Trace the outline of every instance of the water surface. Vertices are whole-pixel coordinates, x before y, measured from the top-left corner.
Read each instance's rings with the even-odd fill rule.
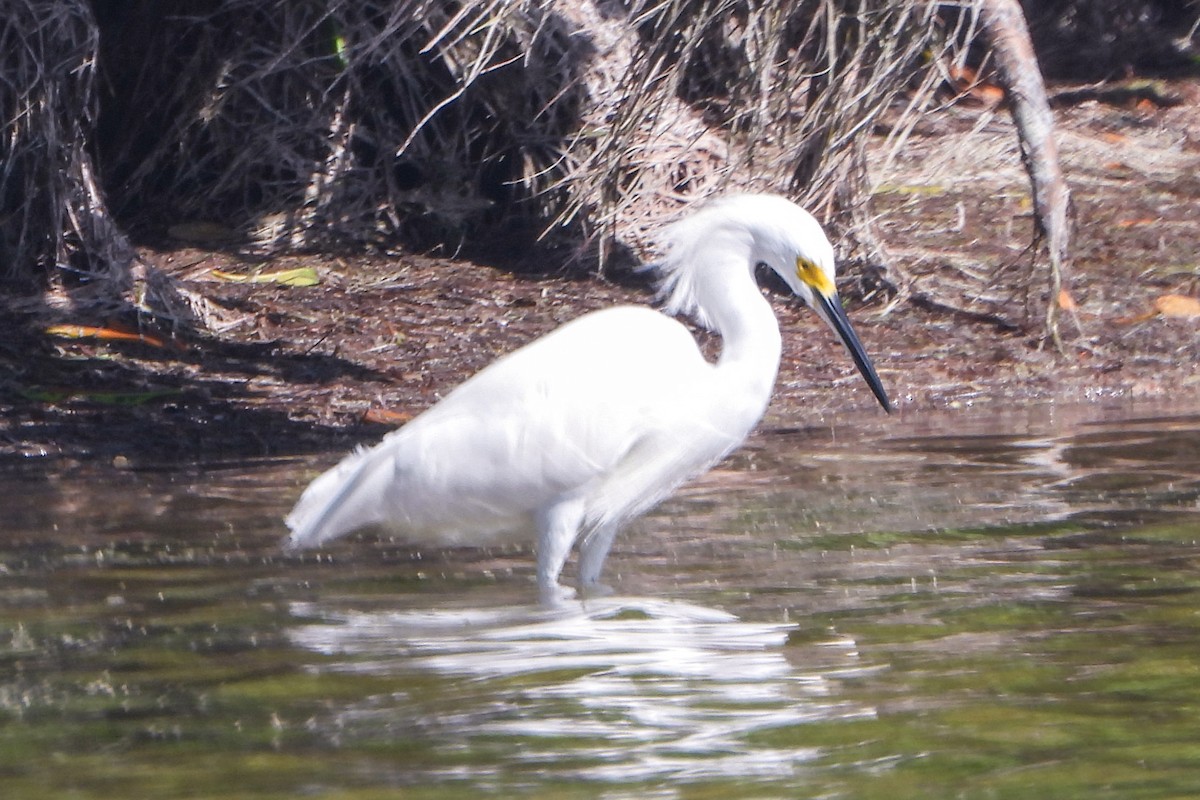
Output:
[[[763,431],[747,449],[622,534],[606,569],[616,595],[551,611],[535,606],[532,557],[520,550],[423,552],[364,537],[324,553],[284,558],[277,552],[282,517],[306,479],[332,459],[122,469],[35,463],[0,467],[0,788],[13,798],[191,797],[812,797],[1164,798],[1200,796],[1200,410],[1097,406],[1002,415],[983,410]]]

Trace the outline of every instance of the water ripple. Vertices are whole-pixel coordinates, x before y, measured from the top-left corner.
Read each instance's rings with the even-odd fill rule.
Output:
[[[771,748],[746,744],[746,737],[759,731],[827,719],[870,716],[874,711],[836,698],[838,681],[860,669],[852,641],[829,642],[835,654],[810,673],[799,669],[783,655],[791,625],[745,622],[723,611],[684,603],[645,598],[616,598],[551,610],[529,607],[368,612],[330,609],[307,603],[294,604],[293,614],[312,621],[290,631],[293,643],[333,659],[319,669],[403,677],[419,671],[468,682],[471,705],[469,738],[512,743],[516,761],[543,765],[567,777],[625,781],[668,776],[684,782],[717,776],[781,776],[818,755],[812,747]],[[373,698],[341,710],[331,726],[342,735],[377,735],[384,718],[389,730],[407,729],[406,720],[426,728],[462,727],[464,709],[458,708],[453,721],[423,714],[415,697]]]

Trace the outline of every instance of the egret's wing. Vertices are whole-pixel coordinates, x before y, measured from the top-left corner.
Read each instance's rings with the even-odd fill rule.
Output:
[[[288,519],[291,546],[313,546],[367,525],[383,525],[414,540],[444,543],[485,541],[515,529],[531,537],[530,516],[555,498],[592,485],[614,470],[651,431],[663,428],[680,410],[675,397],[698,371],[709,371],[689,334],[678,323],[646,308],[626,307],[590,314],[499,360],[450,393],[442,401],[369,450],[353,454],[312,484]]]
[[[742,441],[744,435],[714,426],[687,424],[659,430],[648,435],[631,449],[622,461],[589,491],[586,525],[591,531],[612,524],[621,524],[649,510],[684,482],[704,472],[720,461]]]
[[[311,483],[286,521],[291,530],[288,547],[313,547],[366,526],[382,527],[411,541],[440,544],[483,543],[515,529],[530,533],[529,518],[533,512],[563,492],[594,479],[615,461],[583,443],[567,439],[559,416],[538,407],[545,403],[532,401],[522,409],[480,386],[389,435],[372,449],[355,452]],[[486,402],[491,409],[487,415],[477,413],[476,406]]]

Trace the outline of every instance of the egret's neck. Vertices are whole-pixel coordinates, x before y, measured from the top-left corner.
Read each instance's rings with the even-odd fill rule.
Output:
[[[697,292],[702,295],[701,303],[715,331],[722,337],[723,347],[716,366],[719,371],[729,374],[727,380],[743,387],[748,395],[764,409],[773,389],[781,354],[781,336],[775,313],[755,282],[748,254],[741,260],[715,261],[698,265],[702,272],[697,275]]]

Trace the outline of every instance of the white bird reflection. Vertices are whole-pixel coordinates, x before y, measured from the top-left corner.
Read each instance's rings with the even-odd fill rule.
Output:
[[[718,776],[787,776],[820,753],[815,747],[765,747],[744,741],[753,732],[827,719],[869,716],[874,711],[836,698],[838,680],[873,670],[861,666],[852,640],[830,638],[810,672],[785,657],[785,643],[793,625],[745,622],[723,611],[677,602],[639,598],[611,598],[553,609],[531,606],[484,609],[450,609],[371,612],[330,610],[314,604],[294,604],[294,615],[319,620],[291,630],[293,643],[336,660],[317,669],[402,677],[433,673],[451,679],[443,699],[432,696],[425,680],[418,698],[402,691],[385,698],[365,698],[338,712],[330,727],[343,735],[420,730],[422,737],[443,737],[447,744],[477,737],[514,743],[508,758],[519,763],[536,762],[565,777],[623,781],[668,776],[678,781]]]

